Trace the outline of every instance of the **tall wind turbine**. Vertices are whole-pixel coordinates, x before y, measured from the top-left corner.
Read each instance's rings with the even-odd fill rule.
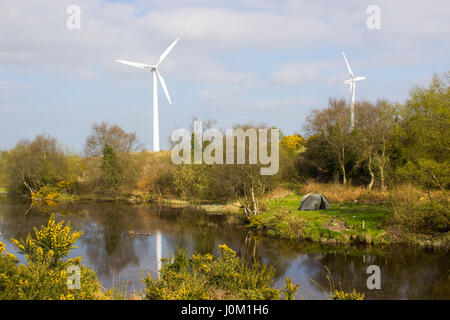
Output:
[[[348,70],[349,73],[352,78],[344,81],[345,84],[349,84],[350,86],[351,106],[351,126],[350,131],[353,131],[354,127],[354,113],[355,99],[355,95],[356,81],[358,81],[366,79],[365,77],[356,77],[352,71],[349,63],[344,52],[343,53],[343,54]]]
[[[154,65],[150,65],[141,63],[122,60],[116,60],[117,62],[135,67],[137,68],[144,69],[148,68],[151,69],[153,76],[153,151],[160,151],[159,142],[159,131],[158,108],[158,104],[157,81],[158,79],[170,105],[171,103],[171,99],[168,92],[165,82],[163,78],[158,70],[159,65],[165,58],[176,44],[180,40],[177,38],[161,55],[158,62]]]

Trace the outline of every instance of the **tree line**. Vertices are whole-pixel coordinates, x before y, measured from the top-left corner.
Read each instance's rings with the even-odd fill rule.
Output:
[[[308,114],[302,134],[280,136],[280,172],[273,176],[260,176],[260,165],[219,165],[211,164],[173,165],[168,152],[152,153],[145,151],[135,133],[128,133],[118,126],[105,123],[95,124],[86,140],[84,151],[81,155],[66,151],[53,136],[42,134],[31,140],[21,140],[11,149],[0,152],[0,186],[8,188],[9,192],[44,197],[52,191],[72,195],[95,194],[114,197],[139,191],[150,194],[154,197],[173,196],[181,198],[220,202],[239,201],[248,217],[258,214],[261,210],[261,198],[278,185],[297,185],[311,179],[318,181],[348,184],[365,185],[369,191],[375,189],[386,191],[396,185],[407,182],[413,183],[427,190],[440,190],[444,199],[440,201],[448,212],[448,189],[450,182],[449,148],[450,108],[449,88],[450,72],[435,76],[428,86],[414,87],[405,103],[392,103],[385,100],[379,100],[375,102],[361,101],[355,105],[355,127],[350,131],[350,108],[344,99],[330,98],[327,107],[315,110]],[[239,125],[234,128],[267,128],[267,126]]]
[[[343,99],[330,99],[328,107],[310,112],[304,130],[310,135],[305,144],[305,151],[299,157],[299,174],[304,177],[312,177],[326,181],[338,180],[345,184],[350,180],[358,184],[365,183],[370,191],[375,185],[384,191],[388,186],[407,181],[413,182],[427,188],[447,190],[450,182],[449,160],[450,126],[450,101],[449,88],[450,72],[440,76],[436,74],[428,87],[415,87],[410,92],[410,96],[404,104],[394,104],[384,100],[379,100],[374,103],[363,101],[355,105],[355,128],[350,132],[350,109]]]

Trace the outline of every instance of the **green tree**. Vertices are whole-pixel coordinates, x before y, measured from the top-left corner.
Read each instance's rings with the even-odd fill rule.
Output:
[[[317,134],[313,134],[308,139],[305,145],[305,150],[301,155],[297,167],[301,177],[306,180],[312,177],[322,179],[328,180],[333,178],[333,174],[336,174],[336,181],[339,181],[339,169],[334,152],[331,149],[328,142],[323,135]]]
[[[117,155],[115,151],[109,144],[105,143],[103,151],[102,165],[101,170],[101,178],[103,187],[105,192],[109,194],[116,194],[119,189],[121,182],[121,175],[122,177],[121,168]]]
[[[0,151],[0,187],[4,187],[8,185],[8,177],[6,169],[6,161],[7,151]]]
[[[93,184],[90,189],[94,189],[103,194],[116,195],[121,192],[126,192],[134,189],[142,167],[139,163],[136,153],[143,147],[139,143],[135,133],[127,133],[123,129],[116,125],[111,126],[105,122],[102,123],[93,125],[91,134],[87,137],[85,147],[85,154],[88,156],[85,162],[91,167],[95,167],[95,171],[90,168],[87,169],[93,172],[92,176],[87,178]]]
[[[409,98],[401,111],[402,120],[399,132],[403,152],[406,163],[399,169],[399,173],[421,183],[425,188],[441,189],[445,196],[450,183],[450,72],[441,76],[435,75],[433,79],[428,87],[417,87],[411,90]]]
[[[5,178],[7,186],[14,192],[25,193],[30,194],[37,191],[44,186],[55,186],[59,181],[66,180],[71,180],[71,175],[69,171],[69,164],[67,156],[61,146],[59,146],[56,139],[48,135],[40,134],[33,141],[26,140],[22,140],[18,142],[14,148],[8,151],[4,151],[1,156],[2,160],[2,166],[6,176]]]

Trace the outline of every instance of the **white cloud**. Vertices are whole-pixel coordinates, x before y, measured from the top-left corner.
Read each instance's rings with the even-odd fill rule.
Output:
[[[178,1],[167,3],[158,0],[142,12],[143,3],[129,4],[96,0],[80,1],[82,25],[81,30],[68,31],[64,23],[68,15],[65,10],[72,0],[45,0],[36,1],[14,0],[3,0],[0,4],[2,15],[0,22],[0,57],[2,65],[21,70],[50,70],[84,77],[98,70],[131,76],[136,72],[126,71],[112,62],[118,56],[144,61],[154,61],[165,47],[176,37],[181,37],[180,50],[176,62],[169,63],[171,56],[164,67],[169,70],[176,67],[194,74],[200,69],[208,82],[213,76],[219,81],[228,82],[233,76],[224,71],[224,67],[218,60],[216,56],[247,49],[280,52],[301,48],[305,50],[330,46],[340,46],[351,49],[363,45],[368,45],[367,57],[381,56],[380,63],[421,63],[424,56],[433,61],[433,52],[441,59],[446,59],[450,26],[448,19],[450,8],[445,1],[431,1],[430,6],[418,1],[379,1],[383,28],[379,31],[369,31],[365,26],[367,4],[357,1],[336,2],[328,1],[317,3],[309,1],[249,1],[242,2]],[[279,81],[295,82],[301,81],[302,76],[292,71],[278,71]],[[306,68],[302,72],[306,79],[318,77],[315,70]]]
[[[32,105],[49,113],[46,104],[56,107],[63,94],[51,101],[52,89],[57,92],[66,84],[74,85],[77,94],[70,103],[90,112],[96,107],[96,119],[89,113],[80,113],[78,126],[111,115],[109,105],[127,104],[127,111],[138,105],[150,105],[151,88],[141,90],[149,79],[149,73],[115,63],[116,58],[153,63],[167,46],[178,36],[182,39],[160,67],[174,101],[190,110],[172,114],[173,120],[212,106],[217,109],[234,108],[233,117],[245,109],[251,117],[264,117],[295,126],[300,120],[292,120],[291,105],[303,110],[313,105],[319,107],[331,95],[347,94],[348,90],[341,83],[348,76],[340,51],[346,52],[356,73],[369,78],[358,90],[358,98],[383,96],[401,98],[406,97],[408,87],[433,72],[443,72],[442,68],[449,67],[450,9],[446,0],[416,1],[399,0],[395,1],[380,0],[376,3],[381,9],[381,30],[371,31],[366,28],[366,7],[374,3],[370,0],[324,1],[296,0],[161,0],[125,2],[98,0],[1,0],[0,8],[0,83],[0,104],[18,112]],[[81,30],[68,31],[66,27],[67,6],[75,3],[81,6]],[[30,93],[13,87],[21,82],[32,87]],[[14,130],[16,125],[6,122],[4,107],[0,112],[0,119]],[[91,83],[102,90],[93,94],[85,88]],[[38,80],[41,76],[56,86],[49,88]],[[183,90],[189,93],[190,100],[179,96]],[[41,126],[47,125],[47,117],[43,116]],[[71,136],[61,130],[60,135]],[[259,115],[259,110],[268,111]]]

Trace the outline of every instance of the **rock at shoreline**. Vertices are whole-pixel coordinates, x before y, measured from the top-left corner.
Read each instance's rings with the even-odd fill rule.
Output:
[[[297,209],[301,211],[320,210],[325,209],[329,209],[330,207],[329,201],[327,199],[324,195],[317,193],[319,194],[309,194],[305,195],[302,199],[299,208]]]

